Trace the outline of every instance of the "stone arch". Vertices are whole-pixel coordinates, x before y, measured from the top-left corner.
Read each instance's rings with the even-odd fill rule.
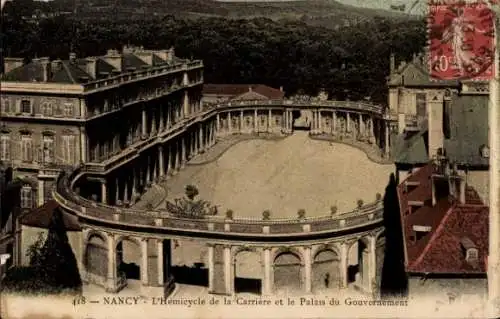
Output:
[[[262,257],[256,248],[246,247],[237,247],[232,256],[232,263],[234,271],[234,290],[236,293],[243,292],[261,294],[262,290],[262,276],[263,272],[262,265]]]
[[[334,289],[339,287],[341,282],[340,263],[340,254],[333,245],[323,245],[316,248],[312,257],[312,287],[313,291]]]
[[[92,230],[85,234],[84,240],[85,244],[83,260],[86,272],[84,274],[84,280],[104,286],[108,271],[108,260],[107,237],[98,231]]]
[[[84,231],[84,242],[87,243],[90,239],[91,237],[96,236],[100,238],[107,244],[107,240],[108,240],[107,236],[101,231],[92,229],[88,229]]]
[[[142,256],[141,245],[138,239],[134,237],[123,235],[119,235],[116,239],[115,243],[116,251],[116,261],[117,272],[118,276],[122,276],[128,279],[141,280],[141,260]]]
[[[302,251],[295,247],[279,247],[275,249],[271,256],[272,257],[271,259],[274,266],[274,263],[277,257],[282,254],[287,253],[296,255],[299,259],[302,266],[304,264],[304,260],[303,256]]]
[[[299,250],[292,248],[279,248],[272,257],[274,272],[273,276],[274,278],[274,285],[277,292],[283,291],[286,293],[300,291],[303,284],[303,267],[304,263],[302,254]]]

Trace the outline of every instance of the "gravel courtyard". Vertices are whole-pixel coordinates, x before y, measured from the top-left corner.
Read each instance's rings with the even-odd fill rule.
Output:
[[[377,192],[383,194],[389,179],[389,174],[394,170],[393,165],[382,165],[371,162],[362,151],[346,145],[313,140],[309,139],[306,131],[298,131],[283,140],[274,141],[266,140],[251,140],[243,141],[230,148],[216,161],[200,166],[188,166],[164,185],[168,190],[168,201],[183,196],[184,188],[187,184],[195,184],[200,192],[199,197],[218,205],[219,214],[223,214],[228,209],[233,209],[235,217],[261,218],[263,210],[270,209],[272,218],[296,217],[298,209],[305,208],[307,216],[328,215],[332,205],[336,205],[341,213],[355,208],[357,199],[362,199],[365,203],[373,201]]]

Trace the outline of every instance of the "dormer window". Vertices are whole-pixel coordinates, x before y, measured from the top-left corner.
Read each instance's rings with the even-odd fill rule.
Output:
[[[464,254],[465,260],[469,263],[476,263],[478,259],[478,255],[479,255],[477,247],[471,239],[467,237],[463,237],[460,242],[463,254]]]
[[[432,228],[431,226],[417,225],[413,225],[413,227],[412,228],[414,233],[413,236],[414,241],[418,241],[430,232],[431,232]]]
[[[490,151],[488,146],[486,145],[482,145],[480,148],[479,153],[480,151],[480,156],[484,158],[489,158],[490,154]]]

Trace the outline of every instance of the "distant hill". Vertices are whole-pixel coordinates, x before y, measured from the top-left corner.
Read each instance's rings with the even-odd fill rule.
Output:
[[[222,17],[234,19],[263,17],[275,20],[284,19],[301,21],[311,25],[335,28],[362,22],[378,17],[393,19],[415,19],[415,17],[407,15],[401,12],[378,9],[363,8],[342,4],[334,0],[311,0],[263,2],[231,2],[211,0],[89,0],[84,2],[76,0],[80,4],[78,10],[79,17],[86,18],[102,17],[107,19],[112,17],[121,18],[147,18],[173,14],[180,18],[184,17],[191,19],[210,17]],[[54,0],[53,4],[72,12],[75,0]]]

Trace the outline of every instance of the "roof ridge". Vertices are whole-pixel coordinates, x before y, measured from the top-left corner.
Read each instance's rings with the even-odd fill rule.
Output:
[[[442,219],[438,227],[435,232],[434,232],[418,258],[412,263],[412,267],[418,266],[418,264],[422,262],[423,259],[430,249],[432,243],[436,240],[437,236],[441,233],[444,228],[445,223],[452,214],[454,212],[454,208],[456,208],[456,205],[452,205],[446,213]]]

